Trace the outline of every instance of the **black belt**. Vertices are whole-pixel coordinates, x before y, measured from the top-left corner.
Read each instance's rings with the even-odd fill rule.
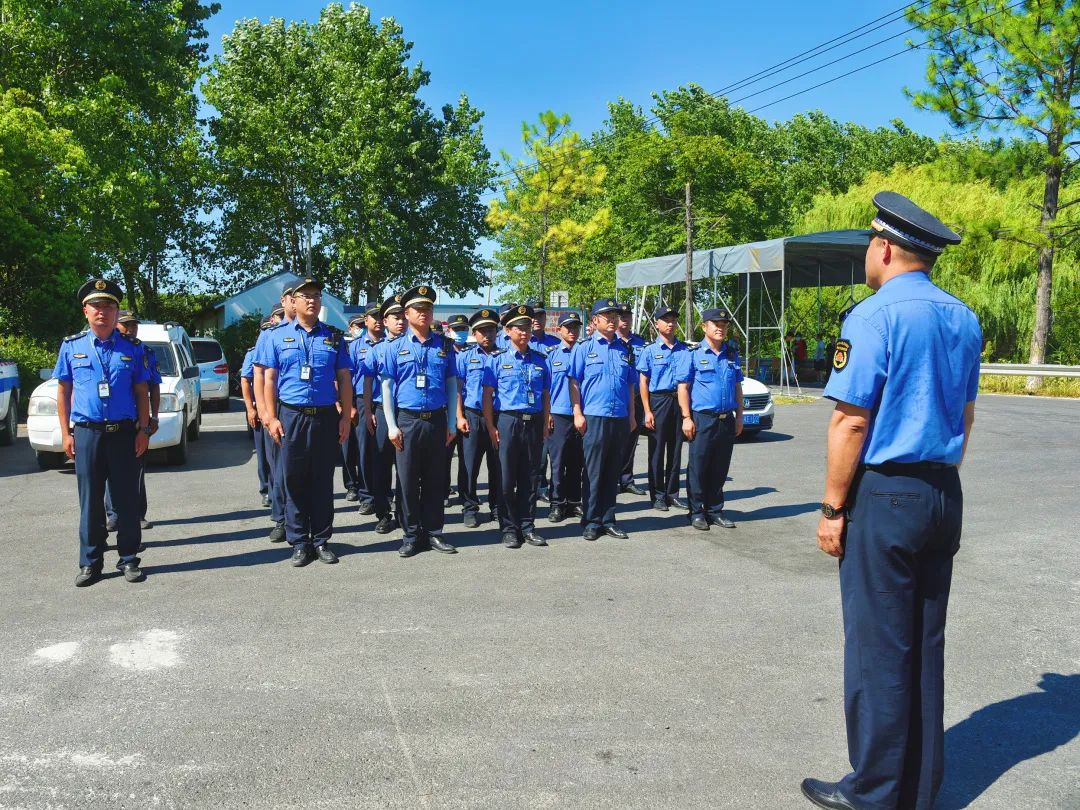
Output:
[[[336,412],[337,409],[335,405],[315,406],[305,406],[290,404],[291,403],[279,402],[283,407],[312,416],[332,411]]]
[[[75,426],[107,433],[115,433],[124,430],[134,430],[135,424],[133,420],[128,419],[111,422],[76,422]]]
[[[530,421],[540,418],[542,414],[538,412],[514,411],[502,410],[504,411],[500,411],[500,415],[505,415],[517,418],[523,421]]]
[[[674,395],[678,392],[673,389],[669,390],[658,390],[650,392],[650,396],[670,396]]]
[[[864,469],[885,473],[902,474],[908,474],[920,471],[942,470],[953,468],[957,465],[939,462],[927,461],[920,461],[911,463],[891,462],[887,462],[880,464],[863,464]]]
[[[483,417],[483,410],[479,408],[466,407],[463,409],[467,412]],[[496,416],[499,411],[495,411]]]
[[[732,411],[710,411],[694,410],[691,412],[695,415],[714,418],[726,418]]]
[[[442,409],[427,411],[422,411],[410,409],[400,408],[397,411],[425,420],[429,420],[434,416],[442,412]]]

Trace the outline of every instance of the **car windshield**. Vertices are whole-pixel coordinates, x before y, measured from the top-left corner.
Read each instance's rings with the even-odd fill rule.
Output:
[[[160,373],[164,376],[179,376],[176,369],[175,356],[167,343],[149,342],[144,342],[144,346],[153,350],[156,356]]]
[[[215,341],[207,341],[191,340],[196,363],[216,363],[222,359],[223,355],[220,345]]]

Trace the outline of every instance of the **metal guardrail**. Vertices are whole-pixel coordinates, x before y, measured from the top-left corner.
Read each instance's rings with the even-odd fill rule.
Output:
[[[999,375],[1033,377],[1080,377],[1080,366],[1015,364],[1003,363],[980,364],[980,373],[984,375]]]

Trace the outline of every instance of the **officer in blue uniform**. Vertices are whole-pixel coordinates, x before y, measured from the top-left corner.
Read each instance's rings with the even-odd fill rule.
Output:
[[[388,425],[388,437],[396,448],[404,537],[399,553],[403,558],[413,556],[425,541],[431,549],[445,553],[456,553],[456,548],[441,538],[444,521],[444,503],[448,489],[446,474],[446,454],[457,433],[456,421],[448,421],[448,404],[457,401],[457,378],[453,350],[446,339],[432,331],[433,309],[436,293],[431,287],[418,286],[403,294],[402,301],[408,326],[401,338],[385,348],[380,373],[383,397],[382,409]]]
[[[378,302],[367,302],[364,313],[359,318],[364,331],[354,337],[349,346],[355,405],[353,437],[357,448],[357,467],[356,486],[359,514],[368,515],[375,513],[373,488],[375,448],[373,415],[366,411],[364,396],[364,371],[369,356],[386,336]]]
[[[136,346],[142,346],[148,365],[149,377],[148,382],[150,409],[150,419],[151,437],[159,428],[160,390],[162,379],[159,369],[157,357],[154,351],[142,345],[137,336],[139,323],[138,317],[126,310],[120,310],[117,325],[117,330]],[[146,531],[154,526],[146,517],[148,507],[145,480],[145,457],[139,457],[139,504],[140,528]],[[118,518],[112,502],[111,487],[107,483],[105,500],[106,514],[106,527],[109,532],[116,531]],[[141,545],[139,551],[141,554],[144,549]]]
[[[251,428],[254,441],[257,473],[259,482],[259,491],[264,507],[270,507],[270,497],[269,493],[271,477],[269,451],[267,447],[268,438],[263,428],[255,403],[253,390],[255,346],[251,346],[245,354],[240,373],[241,395],[245,405],[246,417],[249,428]],[[269,319],[260,323],[260,333],[274,325]]]
[[[58,381],[57,412],[65,453],[75,461],[80,505],[80,569],[75,586],[86,587],[100,580],[107,541],[104,501],[106,482],[111,484],[118,523],[117,534],[118,568],[129,583],[143,580],[137,552],[141,544],[138,502],[139,459],[147,449],[151,429],[148,391],[149,361],[142,346],[132,343],[116,329],[122,291],[116,283],[94,278],[81,287],[77,295],[90,329],[64,339],[52,377]]]
[[[471,315],[470,324],[475,341],[474,345],[458,353],[456,357],[456,371],[459,383],[457,410],[458,433],[462,441],[464,475],[459,490],[463,504],[463,524],[468,528],[477,528],[482,521],[479,514],[480,504],[477,482],[481,464],[486,464],[488,485],[488,502],[492,519],[498,520],[501,531],[508,526],[505,512],[501,507],[501,476],[498,451],[491,443],[484,419],[483,406],[483,389],[484,373],[489,361],[503,354],[503,350],[495,348],[495,337],[499,325],[495,309],[482,308]],[[501,406],[496,392],[492,403],[496,418]]]
[[[668,511],[670,507],[687,508],[678,498],[680,485],[683,436],[677,394],[677,374],[679,358],[688,347],[675,336],[678,312],[670,306],[662,305],[653,312],[653,319],[658,335],[656,341],[643,347],[638,354],[636,366],[640,377],[639,394],[644,414],[644,430],[648,432],[649,492],[654,508],[660,511]]]
[[[547,316],[542,303],[535,299],[529,299],[525,305],[532,307],[534,313],[529,340],[530,347],[545,356],[554,348],[560,345],[560,339],[546,330]],[[547,473],[549,463],[547,442],[545,441],[541,451],[539,466],[539,475],[538,498],[543,501],[550,501],[550,484]]]
[[[534,312],[528,305],[521,305],[503,316],[502,323],[510,335],[511,345],[507,351],[488,359],[484,373],[484,417],[491,444],[498,452],[501,475],[501,495],[507,521],[502,534],[504,546],[519,549],[523,541],[535,546],[547,546],[546,541],[535,532],[535,518],[541,449],[548,435],[550,376],[545,354],[530,347],[530,336]],[[494,405],[497,393],[499,405],[497,422]]]
[[[624,459],[619,482],[619,491],[635,495],[643,495],[647,492],[634,482],[634,463],[640,432],[644,425],[644,410],[640,399],[637,380],[634,382],[634,410],[636,427],[631,433],[626,442]],[[631,364],[636,367],[637,358],[646,343],[642,336],[632,331],[632,308],[627,304],[621,302],[619,311],[620,319],[617,335],[630,349]]]
[[[456,373],[458,354],[467,348],[469,328],[469,318],[464,314],[454,314],[447,320],[447,329],[445,336],[454,352],[454,368]],[[448,449],[447,458],[447,481],[453,481],[451,474],[451,465],[455,454],[458,462],[456,482],[454,486],[450,487],[450,494],[456,491],[460,495],[463,490],[465,479],[465,467],[463,459],[463,435],[459,430],[456,435],[454,441]],[[454,419],[456,406],[451,402],[448,418]]]
[[[496,347],[504,351],[508,349],[510,342],[508,330],[501,328],[496,337]],[[500,319],[508,312],[516,308],[517,303],[506,303],[499,306],[497,312]]]
[[[865,263],[867,285],[876,293],[858,304],[844,322],[832,361],[834,371],[824,393],[837,403],[829,425],[825,495],[817,535],[821,550],[840,559],[840,583],[845,632],[844,687],[849,759],[853,771],[836,784],[807,778],[802,784],[803,793],[818,806],[833,808],[910,808],[928,810],[934,806],[944,771],[943,684],[945,623],[954,556],[959,546],[963,510],[959,470],[974,419],[982,338],[976,316],[964,303],[935,286],[929,275],[938,256],[961,237],[903,195],[883,191],[873,197],[878,213],[872,223]]]
[[[273,544],[286,541],[286,502],[281,465],[280,444],[267,435],[264,439],[270,462],[270,475],[269,490],[271,506],[271,519],[275,525],[268,538]],[[267,409],[268,398],[267,393],[268,385],[266,381],[263,367],[254,361],[253,368],[252,387],[257,409],[264,431],[268,429],[270,415]],[[275,308],[270,320],[278,319],[276,325],[292,322],[295,312],[295,307],[292,296],[294,282],[289,282],[282,290],[279,308]],[[259,357],[265,350],[270,338],[270,331],[261,332],[257,339],[255,357]]]
[[[291,564],[302,568],[313,560],[312,547],[319,561],[333,565],[338,559],[327,544],[333,532],[334,502],[333,480],[339,448],[351,428],[352,396],[351,366],[342,333],[318,320],[324,284],[312,278],[303,278],[292,291],[296,320],[282,323],[265,333],[269,338],[257,352],[254,362],[265,369],[268,419],[267,428],[270,437],[280,445],[280,466],[286,502],[286,538],[293,548]]]
[[[371,484],[374,512],[377,518],[375,530],[379,534],[387,534],[402,524],[400,482],[397,474],[396,449],[389,437],[389,428],[382,405],[383,391],[380,380],[381,371],[385,361],[384,355],[403,334],[406,326],[401,300],[403,296],[399,292],[384,300],[379,309],[385,335],[364,357],[360,370],[363,380],[363,394],[366,429],[373,439]],[[394,514],[390,508],[392,494],[394,498]]]
[[[600,299],[595,302],[590,313],[595,330],[590,338],[577,344],[571,354],[570,391],[575,427],[582,436],[585,465],[583,484],[583,538],[590,541],[598,539],[601,533],[624,540],[628,535],[616,526],[615,507],[628,436],[636,427],[633,405],[633,390],[637,380],[629,346],[617,336],[620,306],[612,299]]]
[[[721,307],[702,312],[704,338],[697,348],[680,353],[676,376],[682,433],[690,445],[688,455],[687,490],[690,522],[695,529],[708,531],[713,524],[732,529],[735,524],[723,515],[724,496],[723,489],[728,474],[735,438],[741,434],[743,427],[742,373],[737,355],[732,358],[724,347],[731,315]]]
[[[573,407],[570,395],[569,373],[573,348],[579,337],[582,324],[579,314],[571,312],[562,316],[558,325],[559,345],[548,351],[547,362],[551,379],[549,426],[549,436],[546,443],[551,471],[549,522],[558,523],[570,516],[582,516],[581,494],[584,458],[581,435],[574,426]]]
[[[352,429],[341,448],[342,480],[346,491],[345,500],[349,502],[361,502],[369,499],[366,495],[365,487],[359,463],[359,446],[355,429]],[[365,317],[362,313],[352,317],[348,323],[348,330],[344,336],[347,352],[352,359],[352,345],[361,335],[364,327]],[[354,415],[354,428],[359,415],[357,411]]]

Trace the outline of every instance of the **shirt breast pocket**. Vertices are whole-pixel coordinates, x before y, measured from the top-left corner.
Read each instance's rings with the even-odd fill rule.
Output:
[[[604,374],[605,370],[605,362],[602,356],[598,355],[595,357],[586,357],[584,365],[584,378],[592,378]]]
[[[74,382],[85,383],[96,381],[99,376],[89,358],[81,358],[71,360],[72,377]]]
[[[319,342],[312,348],[311,361],[314,379],[321,381],[327,380],[332,381],[336,375],[337,348]]]
[[[277,359],[279,372],[290,372],[299,367],[302,361],[301,353],[297,345],[286,344],[280,347],[277,352]]]

